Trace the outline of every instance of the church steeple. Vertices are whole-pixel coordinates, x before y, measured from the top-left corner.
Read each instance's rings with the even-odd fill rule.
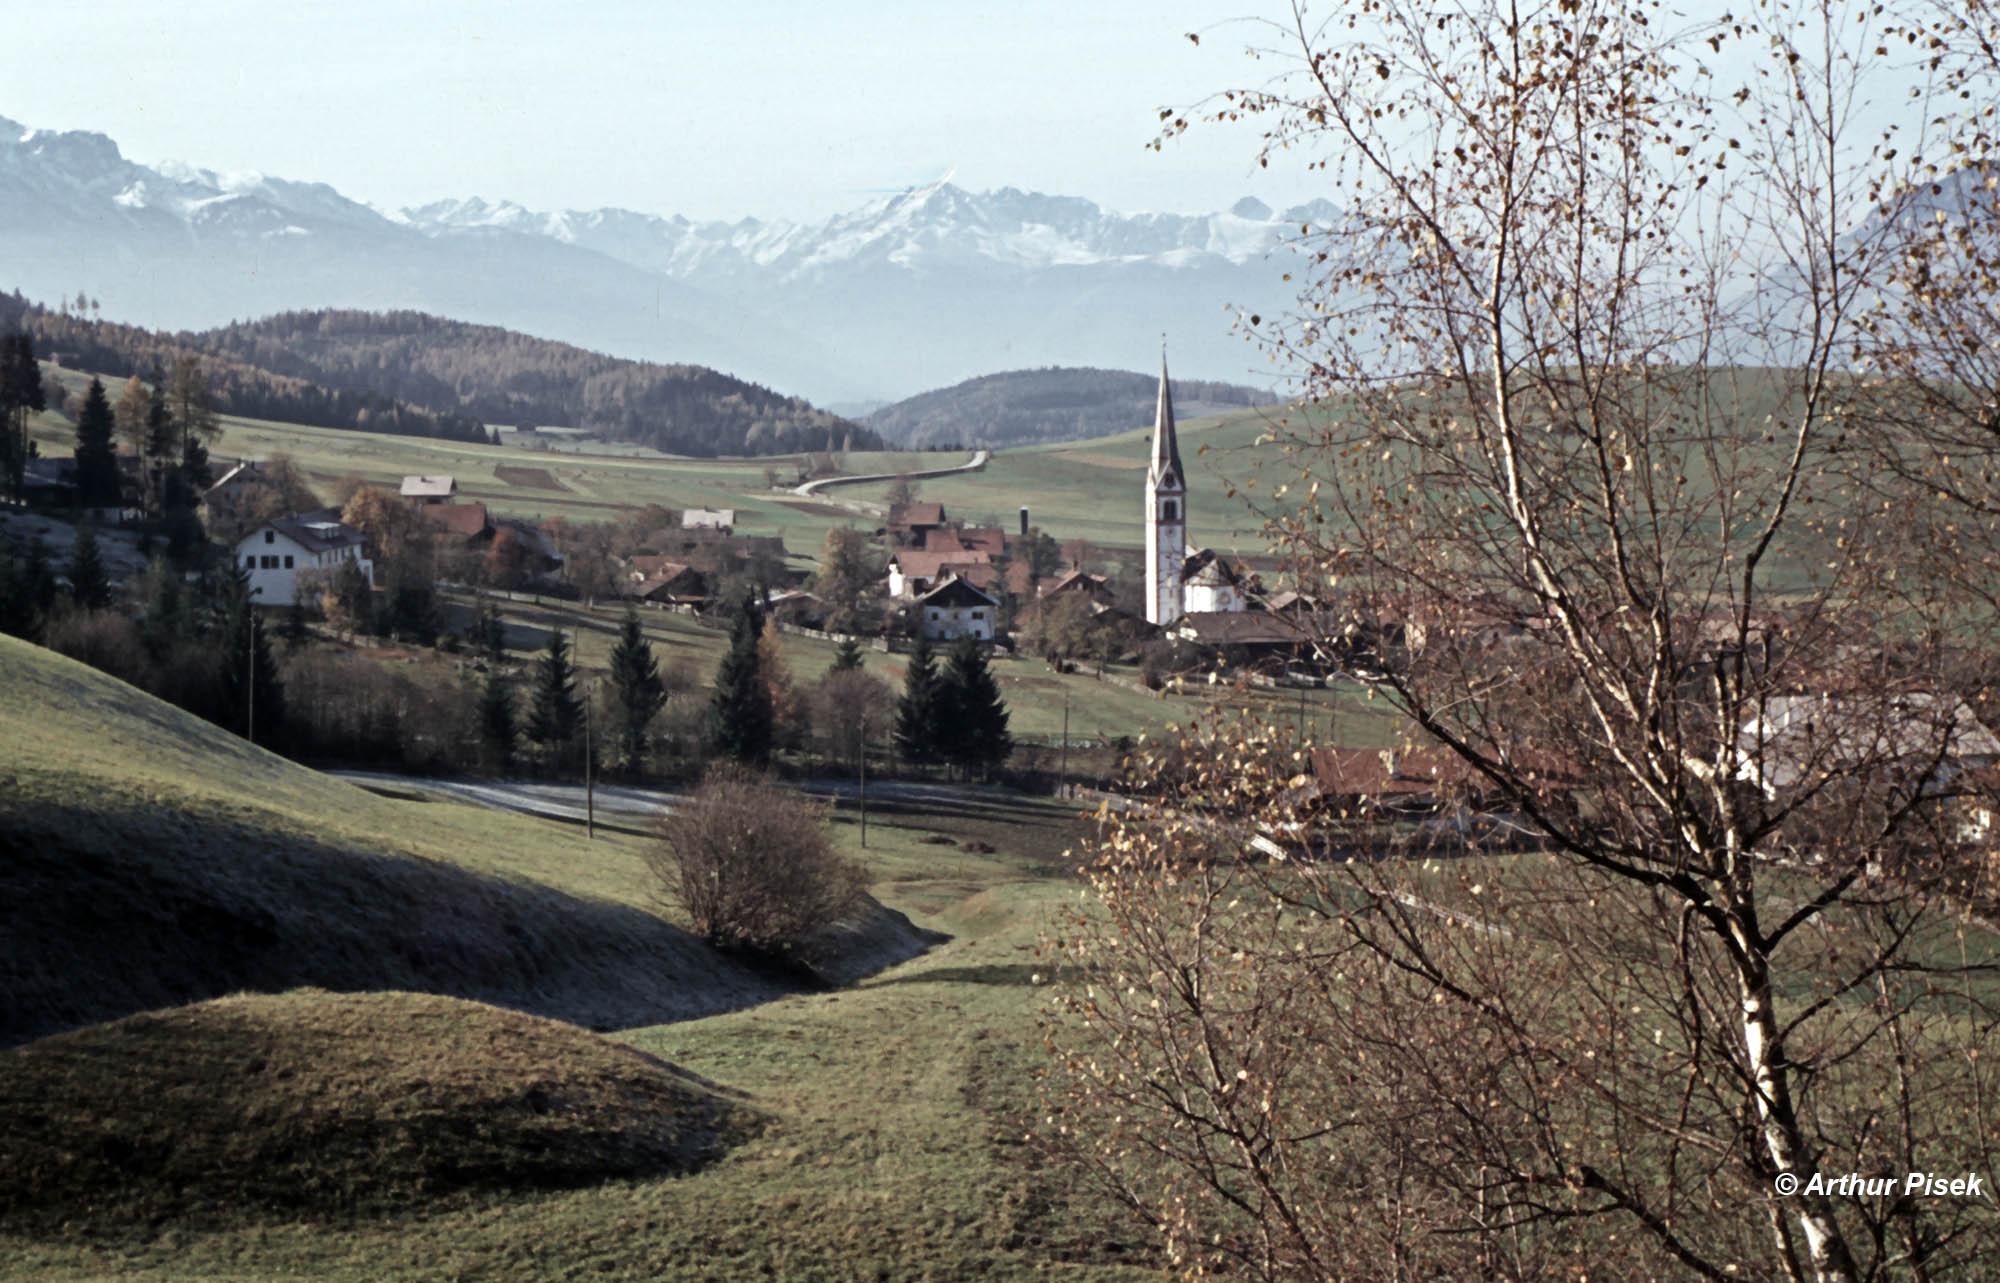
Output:
[[[1157,625],[1171,624],[1184,613],[1183,575],[1186,556],[1186,475],[1178,450],[1164,346],[1146,498],[1147,619]]]
[[[1163,347],[1162,366],[1157,395],[1156,418],[1149,478],[1151,485],[1157,489],[1164,480],[1174,487],[1184,488],[1185,474],[1178,451],[1174,417],[1165,353]]]

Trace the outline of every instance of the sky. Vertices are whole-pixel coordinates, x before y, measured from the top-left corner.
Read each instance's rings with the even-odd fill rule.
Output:
[[[0,83],[0,115],[31,127],[107,133],[130,159],[328,182],[349,197],[392,209],[455,196],[513,200],[535,209],[616,207],[704,219],[821,219],[889,192],[946,179],[973,191],[1006,187],[1085,197],[1118,211],[1218,211],[1251,194],[1281,208],[1320,195],[1301,165],[1258,169],[1254,129],[1210,126],[1151,151],[1161,106],[1185,106],[1270,74],[1242,50],[1269,37],[1248,14],[1284,15],[1281,0],[1022,0],[994,5],[946,0],[487,0],[175,0],[89,0],[10,13],[8,73]]]

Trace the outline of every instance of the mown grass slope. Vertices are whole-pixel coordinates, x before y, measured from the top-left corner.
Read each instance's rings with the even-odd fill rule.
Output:
[[[0,1094],[0,1227],[78,1237],[129,1237],[171,1223],[183,1230],[253,1222],[397,1215],[415,1201],[449,1207],[487,1193],[564,1188],[690,1172],[707,1164],[761,1125],[754,1109],[658,1059],[568,1025],[461,1000],[411,993],[347,994],[302,990],[276,996],[230,997],[56,1035],[7,1052]]]
[[[0,871],[0,1043],[244,989],[411,989],[462,996],[604,1028],[682,1019],[770,998],[786,987],[714,952],[653,910],[657,894],[631,837],[586,842],[571,826],[471,808],[386,799],[295,765],[93,670],[13,638],[0,639]]]

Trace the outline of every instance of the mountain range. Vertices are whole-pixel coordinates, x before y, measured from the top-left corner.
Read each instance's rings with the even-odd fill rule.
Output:
[[[102,133],[33,130],[0,117],[0,287],[47,299],[93,296],[107,317],[155,328],[198,330],[294,309],[412,310],[513,329],[621,357],[704,365],[820,402],[894,399],[997,370],[1039,365],[1143,366],[1158,334],[1170,336],[1176,375],[1245,381],[1260,355],[1231,330],[1231,308],[1274,311],[1297,292],[1281,278],[1297,261],[1282,245],[1304,225],[1327,225],[1335,213],[1324,201],[1279,213],[1249,198],[1213,215],[1117,214],[1084,199],[1007,190],[974,194],[944,183],[890,195],[822,222],[699,222],[616,209],[546,212],[473,198],[386,211],[350,199],[326,184],[131,161]]]

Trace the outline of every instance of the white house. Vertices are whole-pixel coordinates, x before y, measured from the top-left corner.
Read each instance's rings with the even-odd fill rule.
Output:
[[[345,561],[355,562],[372,589],[372,562],[362,555],[364,541],[361,532],[336,520],[330,511],[275,519],[244,536],[236,546],[237,564],[248,570],[253,602],[269,606],[289,606],[300,599],[309,600]]]
[[[917,598],[915,605],[924,635],[934,640],[954,640],[964,635],[980,640],[989,640],[993,637],[998,601],[962,577],[953,573],[928,592]]]
[[[402,478],[400,492],[402,498],[419,506],[453,502],[458,490],[454,476],[448,475],[427,476],[419,475],[410,475]]]
[[[1183,606],[1186,613],[1207,613],[1242,612],[1248,608],[1248,576],[1243,569],[1212,549],[1203,548],[1186,560],[1183,569]]]

